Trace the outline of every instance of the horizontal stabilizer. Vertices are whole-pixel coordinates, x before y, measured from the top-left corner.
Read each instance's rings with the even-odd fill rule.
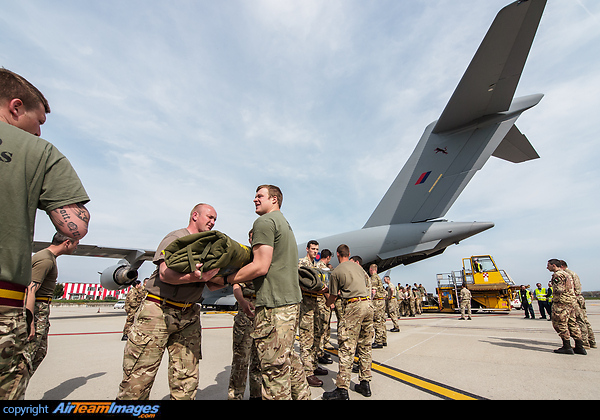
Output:
[[[539,158],[538,154],[525,135],[524,136],[514,124],[509,132],[492,155],[493,156],[514,163],[519,163]]]

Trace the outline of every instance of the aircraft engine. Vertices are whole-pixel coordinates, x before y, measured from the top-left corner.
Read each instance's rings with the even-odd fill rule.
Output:
[[[138,271],[126,263],[122,264],[119,264],[106,268],[101,274],[100,282],[103,287],[109,290],[120,290],[132,284],[138,277]]]

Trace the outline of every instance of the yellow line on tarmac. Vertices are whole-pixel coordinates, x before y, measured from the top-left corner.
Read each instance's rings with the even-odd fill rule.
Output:
[[[382,364],[373,361],[371,369],[375,372],[379,373],[418,389],[422,390],[431,394],[445,399],[454,400],[484,400],[485,398],[433,381],[418,376],[405,371]],[[337,350],[325,350],[337,356],[338,354]]]

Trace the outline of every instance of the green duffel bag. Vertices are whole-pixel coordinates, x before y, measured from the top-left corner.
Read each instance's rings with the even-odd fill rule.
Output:
[[[225,276],[231,274],[252,261],[252,253],[250,247],[240,244],[221,232],[213,230],[185,236],[174,241],[162,251],[166,265],[174,271],[185,274],[196,270],[196,264],[202,263],[201,271],[205,272],[217,268],[221,269],[216,276]]]
[[[311,267],[302,266],[298,268],[299,282],[301,287],[305,290],[312,292],[319,292],[328,286],[330,272],[323,270]]]

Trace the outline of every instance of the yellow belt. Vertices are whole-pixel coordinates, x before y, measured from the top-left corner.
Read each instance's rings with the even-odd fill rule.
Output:
[[[145,299],[152,301],[156,303],[163,304],[170,307],[177,309],[180,309],[185,310],[195,304],[193,303],[182,303],[173,301],[148,293],[148,294]]]
[[[353,303],[353,302],[369,300],[369,297],[355,297],[353,298],[347,299],[346,303]]]
[[[23,307],[24,300],[25,294],[25,287],[20,285],[2,281],[0,284],[0,305],[14,307]]]
[[[50,303],[52,300],[52,298],[50,297],[36,297],[36,302],[46,302]]]

